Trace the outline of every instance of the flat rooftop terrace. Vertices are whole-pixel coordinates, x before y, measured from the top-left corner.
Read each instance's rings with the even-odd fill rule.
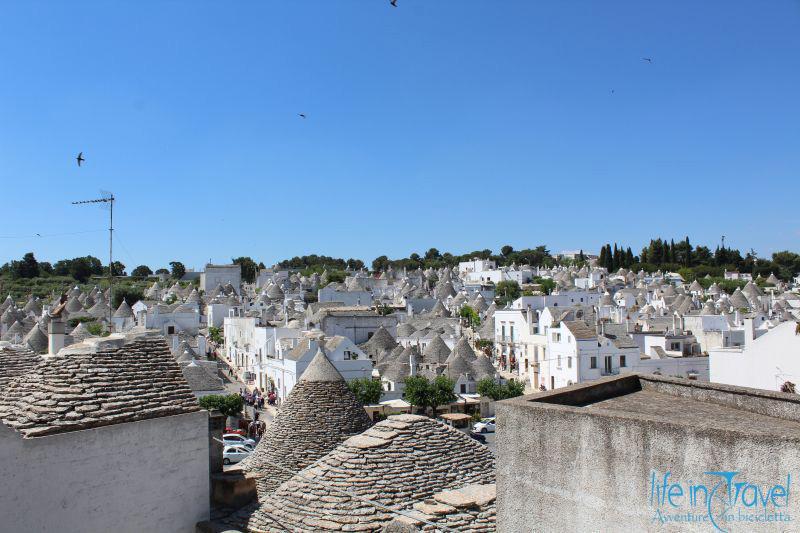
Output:
[[[754,389],[641,374],[630,374],[625,376],[613,377],[520,398],[508,402],[533,408],[555,409],[589,413],[602,416],[633,418],[658,422],[728,431],[738,429],[752,435],[773,436],[800,439],[800,395]]]

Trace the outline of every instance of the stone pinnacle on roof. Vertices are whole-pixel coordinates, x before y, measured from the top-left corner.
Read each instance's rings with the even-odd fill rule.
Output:
[[[128,318],[133,317],[133,313],[130,307],[124,299],[123,299],[120,305],[113,315],[116,318]]]
[[[320,350],[311,362],[282,405],[275,418],[250,456],[241,463],[241,469],[255,477],[260,500],[288,478],[329,452],[350,436],[360,433],[371,426],[372,422],[363,407],[350,390],[341,375]]]
[[[344,381],[343,377],[326,356],[319,348],[316,354],[309,365],[301,376],[299,381],[329,382]]]

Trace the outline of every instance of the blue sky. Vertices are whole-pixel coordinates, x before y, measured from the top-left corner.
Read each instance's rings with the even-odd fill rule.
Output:
[[[4,222],[0,234],[0,262],[33,251],[42,260],[106,253],[106,212],[71,206],[68,201],[96,197],[100,188],[116,193],[117,258],[130,267],[143,263],[158,268],[177,258],[191,267],[246,254],[267,263],[307,252],[371,260],[378,255],[402,256],[434,246],[454,253],[508,245],[593,250],[614,239],[637,250],[653,235],[713,244],[724,234],[730,244],[764,254],[781,249],[797,250],[800,239],[800,0],[747,1],[555,1],[399,0],[397,9],[382,0],[43,2],[0,2],[0,195]],[[86,164],[78,170],[73,159],[82,150]]]

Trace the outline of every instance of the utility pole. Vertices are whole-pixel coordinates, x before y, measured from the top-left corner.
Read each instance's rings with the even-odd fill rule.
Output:
[[[102,198],[96,199],[72,202],[72,205],[93,204],[108,204],[110,208],[109,242],[109,264],[108,268],[109,276],[109,300],[108,304],[109,310],[109,328],[112,328],[112,318],[114,310],[112,305],[113,299],[113,209],[115,198],[112,192],[107,194],[109,195]]]

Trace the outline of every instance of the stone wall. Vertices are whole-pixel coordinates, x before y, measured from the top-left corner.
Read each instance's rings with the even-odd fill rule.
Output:
[[[32,531],[141,533],[145,531],[194,532],[196,523],[209,517],[209,457],[208,412],[200,411],[190,413],[28,439],[21,438],[20,434],[0,424],[0,511],[2,531]]]
[[[751,524],[736,524],[740,531],[797,530],[800,525],[800,510],[797,473],[800,468],[800,429],[792,406],[770,408],[771,399],[754,397],[746,392],[720,392],[707,385],[707,389],[692,389],[686,394],[693,394],[703,402],[740,405],[741,417],[726,415],[727,420],[689,425],[681,424],[682,412],[657,420],[632,413],[605,413],[591,408],[568,405],[544,404],[519,399],[497,402],[497,525],[500,532],[562,531],[712,531],[710,524],[661,524],[654,521],[656,508],[650,505],[652,472],[670,472],[671,481],[712,483],[713,478],[703,474],[710,471],[741,471],[740,479],[766,487],[785,482],[791,473],[794,494],[787,509],[794,521],[776,528],[776,524],[765,524],[760,529]],[[757,416],[762,407],[785,420],[786,432],[762,429]],[[723,421],[730,429],[719,428]]]

